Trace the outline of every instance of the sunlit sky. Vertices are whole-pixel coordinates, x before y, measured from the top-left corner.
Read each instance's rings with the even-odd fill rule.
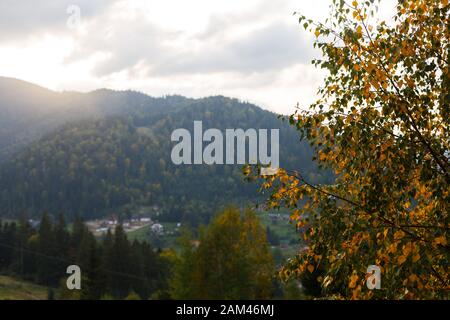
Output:
[[[312,48],[313,36],[302,29],[293,13],[297,11],[314,19],[325,20],[331,0],[304,1],[300,0],[113,0],[0,0],[0,75],[29,81],[54,90],[89,91],[101,88],[108,88],[120,90],[131,89],[141,91],[153,96],[180,94],[192,97],[200,97],[212,95],[226,95],[255,103],[266,109],[281,113],[291,113],[296,104],[306,105],[313,100],[323,74],[309,63],[312,58],[320,53]],[[383,0],[383,6],[379,13],[387,15],[393,13],[395,0]],[[71,4],[80,9],[80,20],[76,19],[77,10],[71,11]]]

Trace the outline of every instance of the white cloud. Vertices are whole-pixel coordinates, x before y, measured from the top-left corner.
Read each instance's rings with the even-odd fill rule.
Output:
[[[321,78],[321,72],[310,65],[311,57],[318,54],[312,47],[312,39],[298,24],[292,12],[299,11],[314,18],[323,20],[328,14],[329,0],[304,1],[286,0],[112,0],[63,0],[59,1],[41,0],[33,6],[26,0],[0,0],[0,68],[2,75],[16,77],[56,89],[77,90],[85,91],[105,87],[116,89],[136,89],[152,95],[179,94],[196,97],[218,94],[231,96],[257,103],[276,112],[290,113],[297,101],[303,104],[311,102]],[[72,3],[81,8],[82,26],[75,30],[67,28],[67,8]]]
[[[68,31],[67,22],[69,15],[67,11],[68,7],[74,4],[81,8],[81,13],[84,19],[90,19],[94,18],[109,6],[114,3],[114,0],[60,0],[56,1],[52,0],[41,0],[32,2],[28,0],[0,0],[0,42],[21,42],[29,40],[30,35],[51,33],[49,34],[60,35]]]

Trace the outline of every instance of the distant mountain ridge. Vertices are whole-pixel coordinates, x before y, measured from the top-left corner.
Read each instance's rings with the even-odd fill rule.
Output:
[[[98,119],[114,115],[123,115],[134,112],[142,108],[152,108],[161,110],[171,105],[183,104],[191,100],[183,97],[177,96],[162,98],[154,98],[142,93],[130,90],[122,91],[116,91],[108,89],[99,89],[88,93],[72,92],[56,92],[31,83],[12,78],[0,77],[0,135],[0,162],[14,154],[18,150],[60,126],[69,122],[86,119]]]

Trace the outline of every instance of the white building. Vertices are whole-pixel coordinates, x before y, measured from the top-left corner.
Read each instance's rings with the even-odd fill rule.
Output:
[[[156,223],[151,226],[151,231],[155,234],[162,234],[164,231],[164,227],[160,224]]]

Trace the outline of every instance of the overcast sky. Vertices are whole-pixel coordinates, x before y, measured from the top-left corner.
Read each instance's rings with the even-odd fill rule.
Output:
[[[38,0],[0,0],[0,75],[22,79],[56,90],[88,91],[102,88],[139,90],[153,96],[169,94],[180,94],[192,97],[200,97],[219,94],[238,98],[255,103],[264,108],[280,113],[291,113],[297,101],[305,106],[312,101],[323,75],[309,63],[319,53],[312,48],[312,37],[299,26],[293,12],[297,11],[316,19],[323,20],[328,14],[328,6],[331,0],[143,0]],[[393,0],[384,0],[384,14],[393,13]],[[73,4],[80,9],[80,21],[76,19],[77,11]]]

